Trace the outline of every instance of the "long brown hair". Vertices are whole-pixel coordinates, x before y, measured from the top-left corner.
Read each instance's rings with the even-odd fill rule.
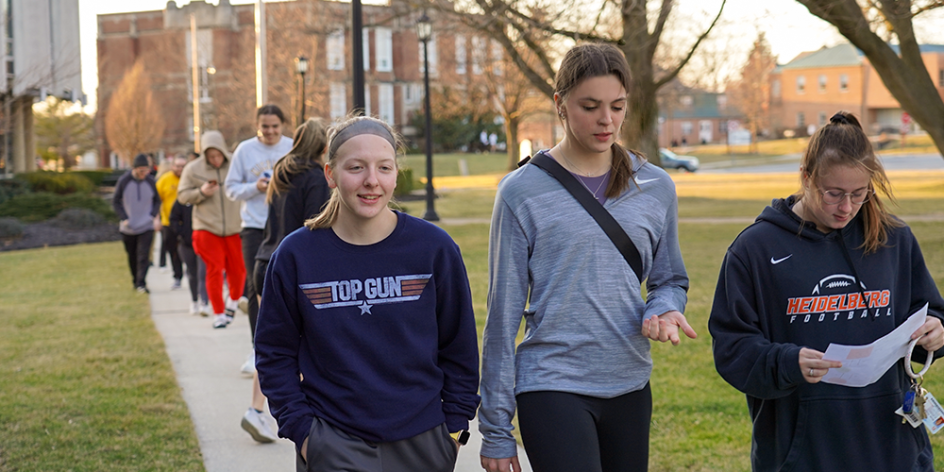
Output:
[[[390,134],[394,141],[394,153],[402,152],[402,141],[399,135],[385,122],[379,119],[368,116],[348,115],[344,120],[330,127],[327,133],[327,145],[328,153],[325,165],[335,169],[338,159],[338,154],[333,143],[340,133],[350,126],[360,121],[369,120],[385,128]],[[340,209],[341,202],[338,188],[336,187],[332,190],[329,200],[325,205],[321,213],[311,218],[305,222],[305,227],[311,230],[330,227],[336,222]]]
[[[624,55],[618,48],[610,44],[600,43],[586,43],[574,47],[567,52],[558,70],[555,81],[555,91],[562,103],[566,99],[567,95],[585,79],[613,75],[618,79],[626,91],[630,90],[631,78],[628,65]],[[632,163],[625,149],[615,141],[611,148],[613,177],[608,184],[605,194],[607,198],[616,197],[625,190],[633,179]],[[632,149],[631,152],[644,161],[646,156]]]
[[[860,210],[865,228],[865,239],[862,246],[866,254],[873,253],[886,244],[888,239],[887,228],[903,226],[901,222],[891,216],[879,194],[885,195],[893,204],[895,201],[888,178],[881,163],[875,154],[872,145],[856,117],[849,112],[841,111],[831,117],[829,124],[822,127],[812,136],[802,161],[803,170],[809,177],[813,185],[801,189],[795,194],[798,199],[809,198],[818,204],[822,204],[822,194],[812,191],[812,187],[818,185],[822,177],[832,168],[839,165],[859,168],[869,173],[871,189],[874,193]]]
[[[293,145],[289,153],[279,159],[273,168],[273,175],[268,187],[266,199],[268,204],[277,196],[291,188],[291,179],[295,176],[314,167],[323,165],[322,156],[327,144],[326,132],[328,123],[322,118],[310,118],[296,128],[293,139]]]

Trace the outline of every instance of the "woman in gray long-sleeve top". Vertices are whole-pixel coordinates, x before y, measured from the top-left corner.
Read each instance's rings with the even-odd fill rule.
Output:
[[[555,103],[566,134],[560,144],[543,153],[571,172],[620,224],[639,251],[648,296],[640,296],[642,282],[595,220],[555,178],[534,165],[526,165],[502,179],[496,198],[490,233],[488,315],[483,342],[480,430],[483,434],[482,465],[488,472],[519,470],[511,423],[517,407],[523,442],[535,471],[646,471],[652,400],[649,385],[652,363],[649,351],[649,339],[678,344],[680,330],[693,339],[696,335],[683,316],[688,282],[677,238],[677,202],[674,183],[662,169],[649,163],[637,152],[628,152],[616,142],[628,105],[629,71],[623,53],[611,45],[586,44],[570,49],[560,67],[556,82]],[[526,323],[525,339],[516,349],[515,340],[523,316]]]

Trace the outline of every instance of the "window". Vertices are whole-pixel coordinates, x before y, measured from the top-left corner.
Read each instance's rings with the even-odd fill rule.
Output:
[[[805,76],[798,76],[796,80],[796,86],[798,95],[799,94],[804,94],[805,92],[805,87],[806,83]]]
[[[346,86],[342,83],[331,83],[330,88],[331,118],[334,119],[342,118],[347,114],[346,97]]]
[[[392,126],[395,124],[394,117],[394,93],[393,84],[389,83],[383,83],[378,85],[378,112],[379,118]]]
[[[326,44],[327,54],[327,66],[328,70],[344,70],[344,30],[338,30],[328,35]]]
[[[827,76],[825,75],[819,75],[818,80],[818,92],[822,94],[826,93],[827,83]]]
[[[826,124],[827,117],[825,112],[819,112],[818,117],[818,122],[820,126],[825,126]]]
[[[681,133],[686,136],[692,133],[693,127],[692,123],[687,121],[681,123]]]
[[[370,70],[370,63],[369,30],[367,27],[362,30],[362,39],[363,61],[363,68],[366,72]]]
[[[773,81],[771,88],[771,93],[772,97],[777,98],[781,97],[781,83],[779,79]]]
[[[503,73],[502,64],[503,56],[504,52],[501,44],[493,40],[491,43],[491,47],[492,73],[497,76],[501,76]]]
[[[392,30],[389,28],[376,28],[374,32],[375,38],[375,66],[377,71],[384,72],[392,71]]]
[[[466,74],[467,70],[467,60],[466,39],[464,35],[455,35],[455,46],[456,74]]]
[[[482,74],[485,60],[485,53],[486,42],[484,38],[474,36],[472,39],[472,68],[473,74]]]
[[[805,117],[804,112],[799,112],[798,111],[796,120],[797,124],[797,128],[803,128],[805,125]]]
[[[840,92],[848,92],[848,83],[849,79],[847,74],[841,74],[839,78],[839,88]]]
[[[364,114],[367,116],[371,116],[371,98],[370,93],[371,87],[369,84],[365,84],[364,93],[365,102],[365,107]]]
[[[423,86],[420,84],[403,84],[402,88],[404,100],[404,104],[416,104],[420,102],[423,97],[422,93]]]
[[[435,77],[437,74],[437,63],[438,61],[436,45],[436,34],[434,33],[432,37],[427,41],[428,45],[428,60],[430,69],[429,73],[431,77]],[[418,41],[419,53],[419,65],[420,73],[424,73],[424,45],[423,41]]]

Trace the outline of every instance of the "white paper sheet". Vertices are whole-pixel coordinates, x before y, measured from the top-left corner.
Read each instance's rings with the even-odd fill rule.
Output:
[[[854,346],[835,344],[830,344],[824,354],[824,359],[842,361],[843,367],[830,369],[822,379],[823,382],[853,387],[863,387],[871,384],[879,380],[889,368],[906,355],[911,341],[911,335],[924,324],[927,316],[927,303],[923,308],[914,313],[902,324],[888,334],[868,345]]]

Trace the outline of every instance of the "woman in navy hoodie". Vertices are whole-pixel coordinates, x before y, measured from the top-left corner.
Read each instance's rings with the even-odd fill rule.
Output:
[[[944,302],[929,273],[916,240],[908,226],[888,212],[881,196],[891,197],[889,181],[856,117],[841,111],[812,136],[801,166],[801,190],[786,199],[777,199],[732,243],[724,259],[709,322],[716,368],[726,381],[746,394],[753,425],[751,464],[754,471],[933,471],[933,453],[924,427],[913,428],[896,413],[911,382],[899,361],[875,383],[859,388],[819,382],[830,369],[841,367],[841,363],[822,359],[828,344],[866,345],[890,332],[926,304],[930,304],[926,323],[911,335],[919,341],[914,357],[917,361],[944,346]]]

